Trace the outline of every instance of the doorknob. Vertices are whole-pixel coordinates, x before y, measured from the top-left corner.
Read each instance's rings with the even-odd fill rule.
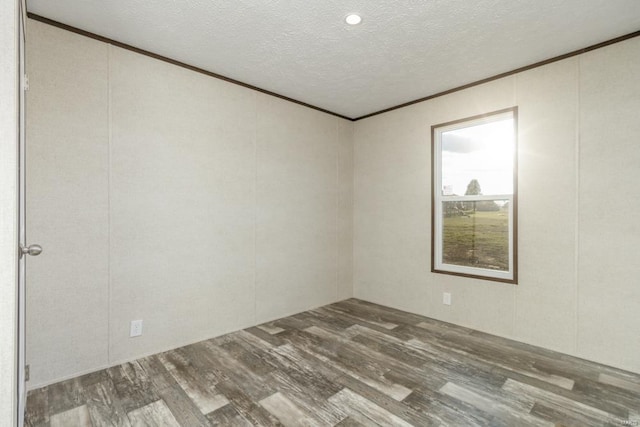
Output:
[[[35,256],[39,255],[42,251],[42,247],[41,246],[36,244],[34,244],[27,246],[21,245],[20,248],[20,256],[25,255]]]

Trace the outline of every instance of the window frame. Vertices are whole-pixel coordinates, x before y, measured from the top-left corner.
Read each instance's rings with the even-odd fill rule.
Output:
[[[513,107],[443,123],[431,126],[431,166],[432,170],[431,201],[431,272],[513,284],[518,284],[518,232],[518,202],[518,106]],[[443,200],[442,193],[442,161],[441,136],[444,132],[497,121],[506,116],[513,117],[514,137],[513,168],[513,194],[507,195],[450,196]],[[506,272],[475,267],[460,266],[451,264],[444,264],[442,248],[443,244],[443,201],[472,201],[475,200],[508,200],[509,204],[509,271]]]

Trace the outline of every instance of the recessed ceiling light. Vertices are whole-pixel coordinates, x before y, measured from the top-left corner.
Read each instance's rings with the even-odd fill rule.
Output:
[[[355,25],[359,24],[362,20],[362,18],[357,14],[348,14],[350,15],[346,16],[345,21],[350,25]]]

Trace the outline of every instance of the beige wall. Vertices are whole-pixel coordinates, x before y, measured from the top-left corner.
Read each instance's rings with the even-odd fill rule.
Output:
[[[356,297],[571,354],[640,373],[640,288],[636,280],[640,275],[639,251],[640,241],[636,217],[640,203],[635,191],[640,161],[640,120],[640,37],[601,49],[355,123],[354,139],[354,291]],[[514,106],[519,106],[519,286],[430,273],[430,125]],[[441,304],[444,290],[453,294],[452,306]]]
[[[640,228],[637,221],[640,204],[637,185],[640,174],[640,37],[628,42],[590,53],[582,58],[580,70],[580,144],[578,156],[580,164],[578,205],[580,214],[578,218],[579,241],[578,252],[578,278],[580,283],[577,318],[579,323],[577,342],[579,352],[599,360],[607,361],[640,372]]]
[[[108,308],[109,274],[108,173],[109,153],[107,55],[107,46],[92,40],[29,22],[27,37],[27,68],[30,79],[30,89],[27,95],[27,226],[30,240],[43,246],[43,253],[27,265],[27,361],[30,365],[30,387],[47,380],[63,377],[73,372],[83,372],[108,364]]]
[[[0,4],[0,101],[0,165],[0,346],[0,425],[7,426],[15,425],[16,418],[17,394],[16,369],[17,309],[16,303],[17,293],[17,246],[18,242],[17,227],[17,179],[18,161],[17,157],[18,137],[18,59],[18,1],[4,0]]]
[[[31,365],[31,388],[78,374],[190,343],[352,296],[352,180],[353,154],[350,122],[30,20],[28,31],[28,63],[31,85],[28,102],[29,223],[31,239],[44,245],[40,263],[29,266],[28,361]],[[129,321],[144,319],[144,336],[129,339]]]

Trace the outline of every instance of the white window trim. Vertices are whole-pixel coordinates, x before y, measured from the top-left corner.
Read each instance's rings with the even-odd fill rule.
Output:
[[[448,124],[433,126],[433,186],[432,190],[433,214],[433,259],[432,272],[476,277],[482,279],[494,279],[512,283],[516,283],[516,260],[517,252],[515,246],[515,228],[517,224],[514,214],[517,209],[516,203],[517,183],[517,107],[505,111],[490,113],[481,117],[458,121]],[[514,138],[515,142],[513,167],[514,173],[514,183],[513,194],[480,195],[466,196],[442,196],[442,134],[449,131],[502,120],[506,118],[514,118]],[[442,207],[444,201],[481,201],[483,200],[507,200],[509,207],[508,217],[509,231],[508,235],[509,247],[509,271],[502,271],[443,263],[443,214]]]

